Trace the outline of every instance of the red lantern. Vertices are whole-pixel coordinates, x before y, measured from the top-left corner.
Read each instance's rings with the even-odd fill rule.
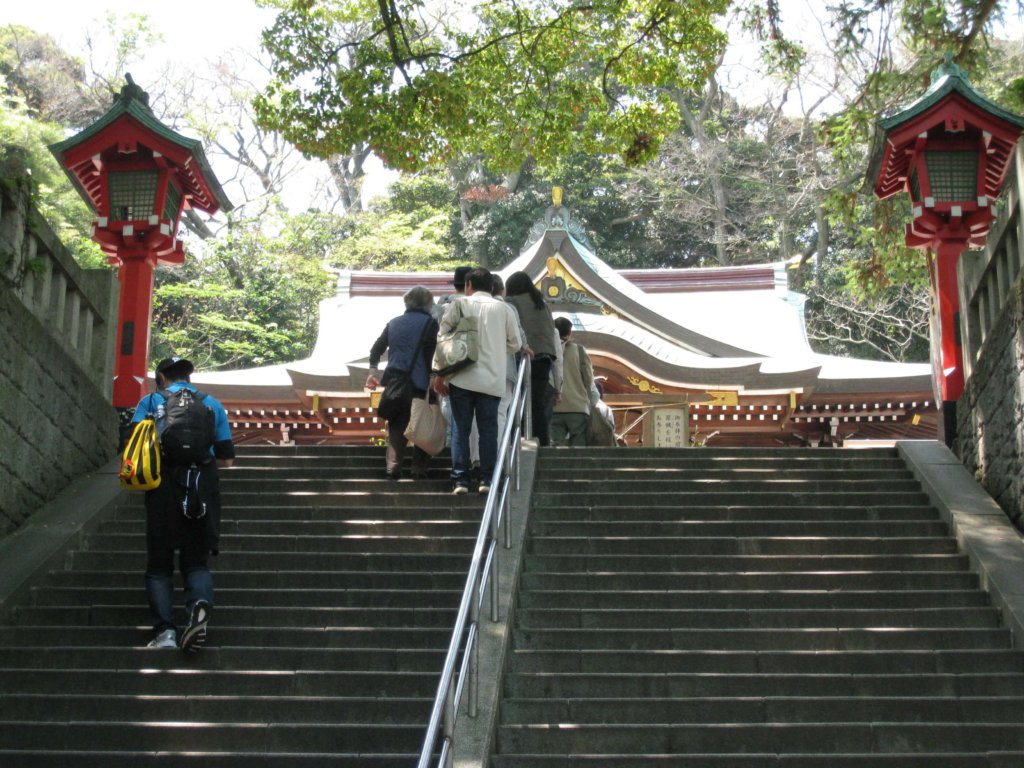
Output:
[[[932,343],[937,395],[944,402],[947,439],[955,423],[955,402],[963,393],[964,381],[959,324],[959,294],[956,275],[958,258],[965,249],[983,247],[994,217],[992,206],[1001,191],[1024,119],[997,106],[972,88],[965,73],[947,56],[945,64],[933,73],[931,87],[923,97],[899,113],[879,121],[868,177],[881,200],[905,191],[911,196],[913,219],[907,226],[906,241],[908,247],[929,250],[934,301],[938,311],[938,344]]]
[[[209,166],[199,141],[179,135],[156,119],[148,105],[148,95],[127,76],[127,83],[109,111],[95,123],[74,136],[49,147],[88,204],[97,213],[92,236],[113,263],[119,265],[120,298],[113,403],[118,408],[132,408],[146,391],[154,270],[158,264],[181,264],[186,256],[177,234],[181,216],[190,209],[211,213],[232,208]]]

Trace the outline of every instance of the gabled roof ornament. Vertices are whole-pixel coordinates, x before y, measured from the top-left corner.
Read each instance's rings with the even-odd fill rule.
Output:
[[[572,219],[570,210],[562,205],[563,189],[556,185],[551,191],[552,203],[545,211],[543,218],[535,222],[528,233],[521,250],[525,250],[529,248],[542,238],[550,231],[562,233],[563,239],[565,232],[589,249],[594,250],[589,237],[581,225],[576,221]]]

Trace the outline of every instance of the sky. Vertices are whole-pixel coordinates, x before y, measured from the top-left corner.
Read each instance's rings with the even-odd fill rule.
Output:
[[[20,24],[49,34],[70,51],[79,52],[83,47],[85,29],[103,29],[107,13],[122,13],[126,10],[147,15],[166,41],[152,52],[151,63],[140,62],[132,76],[141,84],[145,82],[147,66],[156,66],[165,61],[188,62],[198,51],[201,58],[215,58],[217,54],[235,48],[258,49],[260,31],[273,20],[273,11],[257,8],[252,0],[177,0],[156,2],[152,0],[129,0],[118,5],[82,0],[30,0],[19,2],[5,2],[0,17],[2,23]]]
[[[132,64],[128,69],[136,83],[145,90],[149,84],[158,81],[158,74],[169,63],[176,69],[192,68],[196,62],[213,61],[225,52],[239,50],[255,55],[259,51],[261,31],[272,23],[275,13],[272,9],[258,8],[253,0],[123,0],[120,6],[86,0],[6,0],[0,15],[0,24],[18,24],[49,35],[73,55],[84,56],[86,30],[97,31],[106,29],[106,14],[130,12],[148,15],[152,28],[164,38],[143,60]],[[318,204],[313,184],[295,182],[285,188],[285,202],[293,211]],[[387,184],[396,175],[371,162],[367,164],[368,177],[364,183],[364,202],[385,192]],[[210,156],[211,165],[219,178],[229,178],[235,169],[221,164],[216,156]],[[307,181],[312,178],[308,172],[292,176]],[[316,172],[326,179],[327,171],[320,166]],[[177,127],[185,134],[190,134],[186,127]],[[238,198],[227,188],[230,197]]]

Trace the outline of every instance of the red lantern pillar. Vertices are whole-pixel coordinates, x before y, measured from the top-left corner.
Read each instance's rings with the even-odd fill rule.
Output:
[[[959,325],[959,290],[957,276],[957,267],[960,256],[967,246],[966,241],[954,240],[942,240],[937,246],[932,267],[937,303],[940,338],[937,375],[938,394],[943,402],[957,401],[963,392],[964,384],[961,335]]]
[[[119,253],[121,261],[118,271],[120,287],[116,349],[112,401],[116,407],[133,407],[146,393],[154,276],[157,260],[154,254],[146,249],[138,249]]]

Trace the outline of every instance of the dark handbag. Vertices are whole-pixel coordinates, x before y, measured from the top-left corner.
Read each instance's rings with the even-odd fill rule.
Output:
[[[377,409],[378,415],[385,420],[391,420],[398,416],[400,416],[410,408],[413,397],[413,385],[409,371],[388,367],[382,377],[381,383],[384,387]]]

